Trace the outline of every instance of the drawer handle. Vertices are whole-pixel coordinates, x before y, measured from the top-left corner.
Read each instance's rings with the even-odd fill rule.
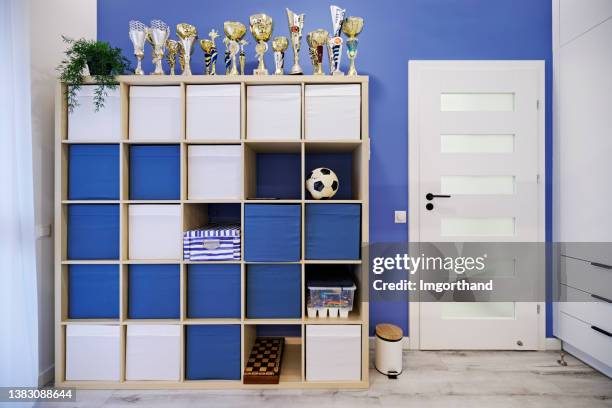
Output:
[[[596,262],[590,262],[591,265],[597,267],[610,270],[611,268],[612,270],[612,266]]]
[[[608,303],[612,303],[612,300],[605,298],[601,296],[595,294],[591,294],[591,297]]]
[[[596,331],[609,337],[612,337],[612,333],[609,332],[596,326],[591,326],[592,329]]]

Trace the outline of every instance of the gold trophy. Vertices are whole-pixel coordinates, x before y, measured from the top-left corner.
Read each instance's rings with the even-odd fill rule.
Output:
[[[197,38],[197,32],[196,28],[192,25],[185,23],[181,23],[176,26],[177,35],[180,39],[181,45],[181,53],[180,58],[182,62],[181,64],[182,68],[182,75],[193,75],[190,67],[190,59],[193,52],[193,46]]]
[[[180,44],[176,41],[169,38],[166,42],[166,46],[167,52],[165,56],[167,62],[170,68],[170,75],[175,76],[176,57],[180,51]]]
[[[354,76],[358,75],[357,71],[355,67],[355,59],[357,55],[357,49],[358,41],[357,36],[362,32],[364,24],[363,18],[359,17],[355,17],[351,16],[346,18],[343,23],[342,28],[343,33],[347,36],[347,54],[350,61],[349,71],[348,71],[347,75]]]
[[[219,35],[216,30],[212,29],[209,33],[209,39],[204,39],[200,40],[200,45],[205,54],[205,75],[216,75],[216,69],[217,51],[216,47],[215,40]]]
[[[227,38],[226,45],[229,52],[229,57],[231,61],[231,66],[227,72],[226,70],[226,74],[233,75],[238,75],[239,73],[236,62],[236,56],[240,49],[239,43],[245,34],[246,33],[246,29],[245,25],[239,22],[231,21],[225,21],[224,24],[224,31]]]
[[[313,66],[313,75],[324,75],[322,67],[323,56],[324,48],[328,43],[329,39],[329,35],[327,31],[323,29],[318,29],[307,34],[307,42],[309,46],[309,50],[311,59]]]
[[[274,51],[275,70],[274,75],[284,75],[284,54],[288,46],[288,38],[283,36],[279,36],[274,38],[272,42],[272,47]]]
[[[253,71],[254,75],[268,75],[268,71],[265,67],[264,56],[268,48],[267,41],[271,38],[273,27],[273,19],[265,14],[256,14],[249,17],[250,26],[250,30],[253,36],[258,42],[256,46],[256,54],[258,58],[258,68]]]

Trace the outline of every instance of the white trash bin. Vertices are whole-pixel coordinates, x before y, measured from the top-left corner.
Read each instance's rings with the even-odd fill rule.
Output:
[[[399,374],[401,374],[403,368],[402,363],[402,343],[403,333],[400,327],[390,324],[378,324],[376,327],[376,339],[375,362],[375,366],[378,371],[392,379],[396,379]]]

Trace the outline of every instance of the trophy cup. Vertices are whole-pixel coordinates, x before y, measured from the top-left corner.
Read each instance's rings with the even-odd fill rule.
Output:
[[[166,50],[167,48],[166,60],[170,68],[170,75],[174,76],[175,74],[176,57],[180,51],[180,44],[174,40],[168,39],[166,42]]]
[[[244,48],[248,43],[244,37],[243,39],[239,41],[240,49],[239,59],[240,71],[240,75],[244,75],[245,73],[245,69],[246,57],[245,53]]]
[[[253,36],[258,42],[256,46],[256,54],[258,58],[258,68],[253,71],[254,75],[267,75],[269,71],[265,68],[264,55],[268,48],[267,42],[271,37],[273,26],[272,18],[264,14],[256,14],[249,17],[250,29]]]
[[[216,75],[216,69],[217,51],[216,47],[215,40],[219,35],[216,30],[212,29],[209,33],[209,39],[203,39],[200,41],[200,45],[205,54],[205,75]]]
[[[162,62],[165,52],[166,42],[169,36],[169,26],[161,20],[152,20],[149,30],[150,35],[154,48],[154,56],[153,61],[155,68],[153,75],[165,75],[163,69]]]
[[[134,72],[136,76],[137,75],[144,75],[144,72],[142,68],[142,61],[144,57],[144,48],[145,40],[147,36],[147,28],[142,22],[134,20],[129,21],[129,36],[134,48],[134,54],[137,59],[137,66]]]
[[[324,75],[322,67],[324,45],[328,44],[329,39],[329,35],[327,31],[323,29],[318,29],[307,34],[307,42],[309,46],[309,50],[311,59],[313,66],[313,75]]]
[[[328,51],[330,70],[331,75],[345,75],[340,69],[340,64],[342,52],[342,46],[343,40],[341,36],[341,31],[346,11],[337,6],[330,6],[333,29],[331,36],[328,43]]]
[[[299,54],[303,28],[304,18],[304,14],[296,14],[287,8],[286,10],[288,18],[289,30],[291,35],[291,39],[292,47],[294,55],[294,62],[290,72],[291,75],[299,75],[303,73],[301,68],[299,64]]]
[[[193,45],[197,38],[197,32],[196,28],[192,25],[185,23],[181,23],[176,26],[177,35],[180,39],[181,45],[182,75],[192,75],[190,64],[190,58],[193,51]]]
[[[347,37],[347,54],[350,61],[350,65],[348,75],[353,76],[358,75],[355,66],[355,60],[357,53],[357,49],[358,41],[357,37],[361,32],[363,28],[364,24],[363,18],[359,17],[351,17],[346,18],[342,26],[342,30]]]
[[[288,46],[288,41],[287,37],[280,36],[273,38],[272,45],[274,52],[275,70],[274,75],[284,75],[284,54]]]
[[[240,49],[239,41],[242,39],[246,32],[246,28],[245,25],[239,22],[227,21],[224,24],[224,32],[225,32],[227,41],[224,40],[227,48],[226,55],[229,55],[230,65],[229,72],[226,68],[226,74],[233,75],[238,75],[239,73],[236,62],[236,56]]]

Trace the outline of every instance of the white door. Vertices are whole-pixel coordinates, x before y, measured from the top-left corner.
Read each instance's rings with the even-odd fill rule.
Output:
[[[544,236],[544,63],[539,61],[410,61],[409,68],[409,171],[410,242],[433,243],[500,242],[543,242]],[[543,347],[544,325],[544,308],[534,298],[534,302],[421,302],[410,305],[411,346],[423,349],[536,349]],[[521,260],[511,253],[498,253],[489,263],[510,265],[514,274],[545,274],[544,270],[523,270]],[[461,255],[462,244],[444,244],[437,247],[441,254]],[[492,268],[484,273],[508,272],[501,267]],[[428,194],[448,196],[431,198]]]

